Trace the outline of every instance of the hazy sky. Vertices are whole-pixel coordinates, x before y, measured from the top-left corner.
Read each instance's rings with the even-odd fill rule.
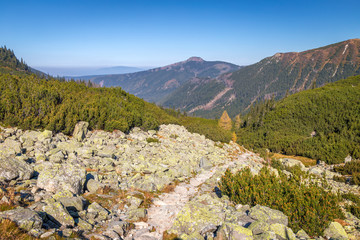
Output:
[[[86,67],[103,66],[160,66],[184,60],[192,56],[199,56],[207,60],[221,60],[243,65],[254,63],[277,52],[301,51],[353,38],[360,38],[360,0],[318,0],[250,1],[202,0],[174,0],[160,1],[154,0],[142,1],[130,0],[124,1],[58,0],[29,0],[25,1],[1,0],[0,9],[0,44],[13,49],[18,57],[22,57],[30,66]]]

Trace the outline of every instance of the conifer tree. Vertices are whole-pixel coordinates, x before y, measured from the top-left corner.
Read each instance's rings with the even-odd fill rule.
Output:
[[[220,119],[219,120],[218,124],[220,128],[227,130],[231,130],[232,126],[232,122],[231,119],[228,114],[226,110],[225,109]]]

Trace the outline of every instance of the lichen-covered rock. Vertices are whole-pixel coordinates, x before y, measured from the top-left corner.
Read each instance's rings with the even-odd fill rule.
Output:
[[[72,209],[76,211],[82,211],[84,208],[84,203],[82,197],[63,197],[58,199],[58,201],[67,209]]]
[[[331,222],[329,226],[324,232],[324,236],[330,238],[328,239],[339,240],[348,240],[349,238],[343,227],[342,227],[340,223],[336,222]]]
[[[13,139],[8,138],[1,144],[0,145],[0,153],[5,156],[16,155],[22,153],[22,149],[21,144],[20,142]]]
[[[29,231],[32,229],[40,229],[42,225],[43,222],[41,217],[34,211],[30,209],[18,208],[16,209],[15,209],[3,212],[0,213],[0,219],[9,219],[14,222],[22,229]]]
[[[222,225],[225,219],[226,215],[224,208],[224,204],[219,199],[213,198],[207,195],[205,195],[188,202],[185,206],[180,212],[177,216],[172,228],[168,231],[175,234],[184,233],[190,235],[195,232],[202,232],[210,225],[218,226]]]
[[[43,207],[43,211],[47,213],[46,214],[50,216],[50,218],[55,220],[62,225],[67,226],[74,226],[75,224],[75,222],[71,215],[69,213],[60,202],[53,202],[55,203],[50,203],[47,205]]]
[[[235,240],[239,239],[246,240],[252,240],[253,238],[253,234],[251,230],[243,227],[236,224],[230,223],[225,223],[225,224],[221,226],[217,232],[217,236],[213,239],[216,240]]]
[[[141,219],[145,218],[147,213],[146,209],[144,208],[140,208],[136,209],[130,209],[130,210],[126,212],[128,222],[129,221],[139,221]]]
[[[283,239],[290,240],[296,240],[296,236],[292,230],[285,225],[284,224],[276,223],[270,225],[270,231],[274,232],[275,234]]]
[[[73,133],[73,138],[74,138],[78,141],[82,141],[86,136],[88,129],[89,124],[88,122],[80,121],[75,126]]]
[[[45,130],[42,132],[37,136],[38,140],[38,141],[42,142],[48,139],[51,139],[52,135],[52,131],[46,130]]]
[[[252,223],[251,223],[249,227],[248,226],[249,231],[250,229],[254,235],[257,235],[265,232],[269,230],[270,225],[268,223],[261,221],[256,221]]]
[[[82,230],[92,230],[93,228],[93,226],[91,224],[84,220],[80,218],[76,219],[76,225]]]
[[[33,176],[34,172],[33,168],[29,164],[22,160],[20,160],[16,158],[10,158],[12,157],[6,158],[0,157],[0,178],[2,178],[9,181],[14,179],[23,180],[27,180],[31,178]]]
[[[280,159],[280,160],[284,166],[289,167],[300,166],[301,170],[304,171],[306,170],[306,168],[304,164],[300,161],[295,159],[287,158],[283,158],[285,159]]]
[[[90,192],[94,192],[92,193],[96,192],[96,191],[104,186],[104,184],[100,183],[100,182],[93,179],[89,179],[86,184],[86,189]]]
[[[296,237],[299,239],[304,240],[310,239],[309,235],[302,229],[300,230],[296,233]]]
[[[106,220],[109,214],[109,213],[106,209],[101,206],[96,202],[94,202],[88,206],[87,211],[90,213],[94,213],[94,219],[96,219],[98,221]]]
[[[259,205],[255,205],[257,206],[252,207],[249,213],[249,216],[254,219],[257,220],[265,222],[269,224],[279,223],[284,225],[287,226],[288,224],[288,217],[280,211],[272,209],[268,207]]]
[[[60,191],[67,190],[75,194],[79,194],[83,193],[84,185],[86,178],[86,171],[78,166],[67,164],[59,165],[61,164],[54,164],[45,167],[40,173],[38,177],[37,184],[38,187],[54,193]]]

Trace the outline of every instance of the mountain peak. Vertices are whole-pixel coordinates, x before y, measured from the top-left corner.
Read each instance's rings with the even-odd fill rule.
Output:
[[[194,57],[191,57],[185,61],[188,62],[193,61],[200,62],[204,62],[204,59],[200,58],[202,57],[198,57],[192,56]]]

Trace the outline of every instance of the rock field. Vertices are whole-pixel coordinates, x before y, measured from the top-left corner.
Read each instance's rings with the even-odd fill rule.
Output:
[[[184,127],[175,125],[162,125],[158,131],[152,130],[145,132],[135,127],[128,135],[121,132],[88,131],[86,122],[78,122],[72,137],[60,133],[56,134],[50,131],[25,131],[14,128],[0,128],[0,192],[3,196],[0,203],[12,202],[18,207],[0,213],[0,219],[10,219],[31,235],[38,238],[51,239],[57,234],[66,238],[91,239],[129,239],[154,240],[173,235],[181,239],[216,240],[233,239],[311,239],[304,230],[294,233],[288,226],[288,217],[281,212],[264,206],[232,205],[227,196],[223,196],[217,186],[220,178],[227,168],[236,171],[248,166],[255,175],[265,164],[264,160],[257,155],[246,150],[234,143],[226,144],[214,142],[198,134],[189,133]],[[346,212],[346,227],[333,221],[323,235],[314,239],[360,239],[358,231],[360,220]],[[358,187],[332,181],[333,174],[328,166],[322,165],[307,168],[295,159],[283,159],[282,164],[290,166],[300,163],[303,169],[321,177],[325,173],[334,191],[357,192]],[[12,188],[15,196],[13,200],[8,196]]]

